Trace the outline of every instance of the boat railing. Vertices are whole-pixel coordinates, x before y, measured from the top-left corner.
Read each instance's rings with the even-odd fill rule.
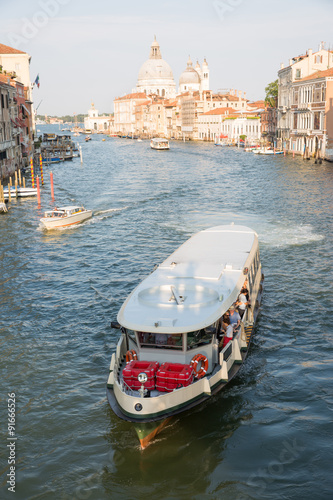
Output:
[[[132,396],[134,396],[134,390],[123,380],[125,379],[121,379],[120,382],[121,386],[121,390],[126,393]]]

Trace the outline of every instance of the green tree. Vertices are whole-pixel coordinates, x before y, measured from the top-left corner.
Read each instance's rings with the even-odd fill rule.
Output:
[[[265,88],[266,95],[265,98],[265,103],[269,105],[271,107],[277,107],[278,97],[278,80],[275,80],[267,85]]]

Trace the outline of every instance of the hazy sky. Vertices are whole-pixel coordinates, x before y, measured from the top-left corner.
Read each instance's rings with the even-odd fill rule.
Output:
[[[327,0],[176,0],[135,1],[131,0],[0,0],[0,42],[31,54],[31,81],[40,73],[40,88],[34,90],[34,102],[39,114],[61,115],[87,112],[92,101],[100,112],[112,112],[114,98],[130,92],[135,87],[140,66],[148,59],[150,47],[155,34],[161,48],[162,56],[172,68],[177,88],[180,74],[186,67],[189,54],[194,64],[206,57],[210,71],[210,86],[213,91],[230,88],[246,91],[249,99],[256,100],[264,97],[266,84],[277,78],[277,72],[282,61],[287,65],[290,58],[303,53],[310,48],[317,51],[320,41],[333,48],[333,0]]]

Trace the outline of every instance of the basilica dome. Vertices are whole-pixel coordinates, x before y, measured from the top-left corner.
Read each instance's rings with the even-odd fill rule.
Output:
[[[197,70],[193,68],[191,59],[189,58],[188,62],[187,63],[187,68],[183,72],[180,77],[179,82],[180,85],[185,84],[200,84],[200,77]]]
[[[167,97],[175,96],[176,90],[176,86],[171,68],[167,62],[162,59],[160,47],[155,37],[151,46],[149,59],[141,66],[138,76],[137,87],[137,91],[141,92],[145,92],[148,94],[152,94],[152,93]]]

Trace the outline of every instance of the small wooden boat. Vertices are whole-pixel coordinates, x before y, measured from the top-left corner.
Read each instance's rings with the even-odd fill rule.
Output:
[[[89,135],[85,137],[85,141],[87,142],[91,140],[91,136]]]
[[[20,197],[26,197],[37,196],[37,188],[23,187],[18,187],[17,190],[17,196]],[[15,186],[11,186],[10,191],[11,197],[15,198],[16,196],[16,191]],[[9,196],[8,188],[4,188],[4,198],[8,200]]]
[[[205,402],[227,385],[238,372],[247,355],[252,334],[262,296],[262,276],[257,233],[245,226],[229,225],[215,227],[199,232],[182,245],[133,290],[120,309],[116,322],[111,322],[111,327],[121,329],[121,336],[116,349],[111,358],[110,371],[107,383],[107,395],[110,406],[118,417],[134,423],[142,448],[146,447],[153,438],[166,424],[171,417]],[[245,288],[248,294],[248,304],[232,335],[223,334],[222,318],[240,300]]]
[[[55,208],[51,211],[46,211],[44,217],[39,220],[46,229],[55,229],[63,227],[69,226],[80,223],[92,217],[92,210],[87,210],[81,206],[67,206],[59,208]]]
[[[150,143],[151,148],[157,150],[169,150],[170,148],[169,142],[167,139],[161,138],[153,138]]]

